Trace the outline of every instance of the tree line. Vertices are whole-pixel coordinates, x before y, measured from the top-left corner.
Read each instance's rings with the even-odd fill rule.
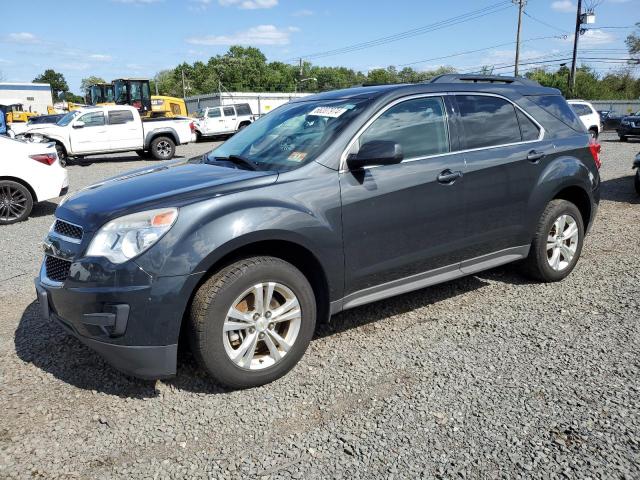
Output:
[[[211,57],[207,62],[197,61],[191,64],[185,62],[171,69],[158,72],[151,81],[151,91],[164,95],[182,97],[184,92],[188,96],[217,93],[223,91],[286,92],[318,92],[366,84],[421,83],[443,73],[457,73],[454,67],[441,67],[435,70],[420,71],[410,67],[399,69],[394,66],[370,70],[366,73],[346,67],[338,66],[333,67],[319,66],[306,62],[301,65],[294,65],[276,61],[268,62],[266,56],[256,47],[231,46],[226,53]],[[587,65],[577,69],[575,96],[590,100],[640,99],[640,80],[630,65],[601,75]],[[569,69],[564,65],[555,70],[545,67],[530,70],[524,75],[546,86],[557,88],[562,91],[563,95],[568,96],[568,81]],[[62,99],[81,102],[83,98],[72,94],[62,74],[49,69],[33,81],[50,83],[56,100]],[[638,31],[629,35],[626,41],[630,57],[640,59],[640,23],[637,23]],[[92,76],[82,80],[81,90],[92,83],[104,82],[103,78]],[[491,66],[482,68],[482,73],[491,73]]]

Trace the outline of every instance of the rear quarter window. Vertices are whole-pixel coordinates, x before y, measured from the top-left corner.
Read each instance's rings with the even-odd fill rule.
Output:
[[[235,105],[235,107],[236,111],[239,116],[252,115],[252,113],[249,105],[247,104],[237,104],[239,105]]]
[[[560,95],[535,95],[526,97],[555,118],[576,131],[584,133],[585,129],[582,123],[564,98]]]

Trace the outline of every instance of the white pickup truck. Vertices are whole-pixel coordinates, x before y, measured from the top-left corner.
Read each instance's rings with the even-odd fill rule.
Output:
[[[55,124],[37,124],[27,128],[19,137],[30,142],[55,141],[59,159],[64,162],[69,157],[83,157],[89,155],[133,151],[142,157],[150,156],[159,160],[168,160],[174,156],[176,145],[185,144],[196,140],[195,126],[193,120],[185,117],[141,119],[138,110],[134,107],[119,105],[87,107],[68,113]]]
[[[195,127],[198,138],[210,136],[233,134],[251,124],[256,118],[252,113],[250,106],[247,104],[236,104],[234,105],[228,105],[203,108],[197,111]]]

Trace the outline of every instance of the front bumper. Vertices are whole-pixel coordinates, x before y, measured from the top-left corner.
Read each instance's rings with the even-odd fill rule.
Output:
[[[164,277],[151,277],[133,262],[112,267],[112,272],[102,265],[85,259],[72,263],[69,276],[64,282],[51,281],[47,276],[45,263],[34,283],[43,319],[60,324],[64,329],[100,355],[115,368],[127,374],[144,379],[166,378],[176,374],[178,340],[182,319],[192,290],[197,283],[199,275]]]
[[[619,136],[640,136],[640,127],[625,126],[621,125],[616,130]]]

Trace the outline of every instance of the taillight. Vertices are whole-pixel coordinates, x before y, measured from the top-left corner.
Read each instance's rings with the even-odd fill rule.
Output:
[[[591,153],[594,160],[595,166],[596,164],[597,169],[600,169],[602,164],[599,155],[601,151],[601,145],[598,143],[593,139],[592,138],[589,145],[589,149]]]
[[[190,122],[189,126],[190,126],[191,133],[194,133],[196,129],[195,130],[195,126],[194,122]]]
[[[39,162],[46,165],[51,165],[56,161],[57,157],[57,155],[53,153],[49,153],[51,154],[41,154],[31,155],[30,158]]]

